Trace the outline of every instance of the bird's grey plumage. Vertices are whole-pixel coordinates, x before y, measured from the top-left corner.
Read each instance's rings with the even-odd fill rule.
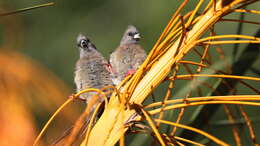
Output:
[[[102,54],[98,52],[94,44],[85,36],[81,34],[77,37],[77,45],[79,49],[80,55],[80,57],[76,64],[75,72],[75,76],[74,80],[76,85],[77,91],[78,92],[88,88],[94,88],[101,89],[106,86],[111,85],[113,85],[110,74],[109,70],[107,70],[107,67],[108,63],[102,55]],[[97,102],[93,105],[92,106],[89,114],[84,124],[81,128],[81,132],[84,133],[89,123],[90,119],[94,112],[97,105],[105,100],[104,99],[104,98],[100,96]],[[81,93],[80,98],[84,100],[88,103],[93,96],[98,94],[95,92],[88,92],[86,93],[82,94]],[[55,145],[66,138],[72,131],[73,127],[67,129],[65,133],[53,143]]]
[[[80,59],[76,62],[75,81],[74,79],[77,88],[77,92],[81,91],[88,88],[94,88],[101,89],[106,86],[111,85],[113,85],[110,74],[106,67],[108,63],[101,53],[98,52],[94,44],[91,43],[89,39],[85,36],[81,34],[77,37],[77,44],[79,48],[80,54]],[[97,94],[95,93],[97,92],[89,92],[81,95],[80,97],[88,102],[90,98]],[[101,96],[100,101],[101,102],[104,100]]]
[[[124,33],[119,46],[116,49],[110,56],[110,63],[112,67],[113,70],[112,79],[115,85],[118,85],[126,76],[130,70],[137,70],[139,66],[143,63],[147,56],[146,53],[139,43],[140,35],[139,31],[134,26],[130,25],[129,25]]]

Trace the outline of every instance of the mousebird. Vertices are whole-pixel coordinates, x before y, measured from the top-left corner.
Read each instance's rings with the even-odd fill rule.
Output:
[[[80,55],[80,56],[76,64],[75,73],[75,77],[74,81],[76,85],[77,91],[78,92],[88,88],[94,88],[101,89],[106,86],[111,85],[113,85],[109,70],[109,65],[105,58],[102,55],[96,48],[94,44],[85,36],[81,34],[77,37],[77,45],[79,49]],[[87,103],[93,96],[97,94],[96,92],[88,92],[81,95],[80,96],[81,99],[86,100]],[[105,99],[101,98],[99,100],[100,102],[105,101],[103,100]]]
[[[120,44],[110,56],[110,62],[112,69],[112,79],[114,84],[117,85],[127,76],[132,74],[136,72],[136,71],[139,67],[144,61],[146,59],[147,55],[145,51],[139,43],[139,41],[141,37],[139,32],[135,26],[131,25],[129,25],[124,33],[122,38]]]
[[[75,76],[74,81],[76,85],[77,92],[79,92],[85,89],[90,88],[94,88],[101,89],[106,86],[111,85],[113,85],[112,78],[111,80],[110,68],[108,63],[104,57],[102,55],[97,49],[95,45],[85,36],[81,34],[79,34],[77,38],[77,45],[79,49],[79,58],[76,64],[75,71]],[[98,95],[98,99],[92,106],[88,116],[84,124],[81,128],[81,133],[83,134],[86,130],[92,116],[95,110],[96,106],[104,101],[104,99],[101,95],[96,92],[89,92],[81,94],[79,98],[83,100],[87,103],[96,95]],[[73,127],[71,127],[65,131],[63,135],[56,140],[53,144],[54,145],[61,142],[64,142],[65,138],[72,132]],[[101,108],[101,109],[102,110],[98,111],[98,117],[100,113],[101,114],[103,109]],[[109,98],[110,94],[106,96]]]

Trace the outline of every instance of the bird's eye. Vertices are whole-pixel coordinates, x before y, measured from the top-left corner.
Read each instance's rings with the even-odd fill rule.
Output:
[[[85,39],[81,39],[83,40],[80,40],[80,47],[85,48],[89,47],[88,46],[89,41]]]
[[[133,36],[134,34],[135,33],[129,32],[128,31],[128,36]]]

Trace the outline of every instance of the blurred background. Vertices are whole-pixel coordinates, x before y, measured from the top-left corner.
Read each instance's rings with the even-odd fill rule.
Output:
[[[141,33],[142,38],[141,43],[148,53],[160,35],[166,25],[172,14],[179,7],[180,1],[168,0],[161,1],[155,0],[116,0],[112,1],[98,0],[79,0],[75,1],[63,0],[56,0],[54,6],[47,7],[7,16],[0,16],[0,62],[1,66],[0,73],[0,96],[3,102],[0,102],[0,117],[2,125],[0,129],[0,145],[14,144],[19,141],[19,145],[26,145],[31,144],[35,137],[53,112],[75,91],[74,81],[74,65],[78,57],[78,51],[75,41],[78,34],[81,33],[88,35],[103,55],[107,58],[114,48],[116,48],[127,25],[131,24],[136,26]],[[44,136],[44,140],[50,142],[58,135],[73,123],[84,107],[84,103],[79,102],[75,102],[62,112],[48,130],[47,136]],[[53,1],[40,0],[36,1],[28,0],[2,0],[0,3],[0,12],[2,13]],[[238,24],[230,22],[223,24],[221,22],[215,26],[217,34],[232,34],[236,33]],[[242,34],[254,35],[257,30],[257,25],[248,24],[243,27]],[[226,58],[231,59],[233,45],[229,45],[224,47]],[[193,9],[197,1],[190,1],[185,10],[187,12]],[[247,14],[244,19],[253,21],[259,19],[259,16]],[[256,10],[260,7],[260,2],[247,8]],[[239,19],[239,14],[233,14],[227,18]],[[260,65],[259,59],[254,65],[255,67]],[[241,49],[246,45],[240,45]],[[251,75],[254,73],[250,72],[247,74]],[[158,95],[163,91],[158,91]],[[182,85],[178,86],[181,90]]]

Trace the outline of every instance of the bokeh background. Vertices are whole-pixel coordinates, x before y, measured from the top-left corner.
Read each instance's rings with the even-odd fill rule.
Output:
[[[78,57],[78,51],[75,41],[78,34],[83,33],[90,37],[100,51],[107,58],[114,48],[116,48],[127,25],[131,24],[136,26],[141,33],[142,38],[141,43],[148,53],[154,44],[173,13],[179,5],[180,1],[168,0],[115,0],[111,1],[103,0],[79,0],[75,1],[63,0],[56,0],[54,6],[47,7],[12,15],[0,17],[0,28],[1,74],[1,98],[3,101],[1,104],[1,115],[0,119],[4,119],[5,126],[1,127],[0,131],[2,137],[7,136],[5,141],[1,140],[0,145],[15,144],[13,140],[17,140],[20,136],[25,145],[30,144],[49,117],[74,91],[75,87],[73,82],[74,78],[74,65]],[[50,141],[71,125],[84,107],[84,104],[80,102],[75,102],[63,112],[51,126],[47,136],[43,140]],[[0,0],[0,12],[6,12],[18,9],[50,2],[45,0],[31,1],[33,0]],[[216,26],[218,34],[232,34],[236,33],[238,24],[230,22],[223,24],[221,22]],[[254,35],[258,27],[255,25],[247,25],[243,27],[242,34]],[[224,48],[227,58],[232,59],[232,50],[233,46],[229,45]],[[259,16],[246,14],[245,20],[259,20]],[[193,9],[197,1],[191,1],[186,7],[186,12]],[[247,8],[257,10],[260,6],[259,2]],[[233,14],[227,18],[239,18],[239,14]],[[256,67],[260,65],[259,59],[254,65]],[[18,132],[14,133],[12,132],[21,130],[24,134]],[[5,132],[10,132],[10,136],[6,135]],[[160,96],[160,90],[156,95]],[[15,115],[21,115],[18,119]],[[250,72],[247,74],[251,75],[254,73]],[[245,45],[240,46],[242,49]]]

